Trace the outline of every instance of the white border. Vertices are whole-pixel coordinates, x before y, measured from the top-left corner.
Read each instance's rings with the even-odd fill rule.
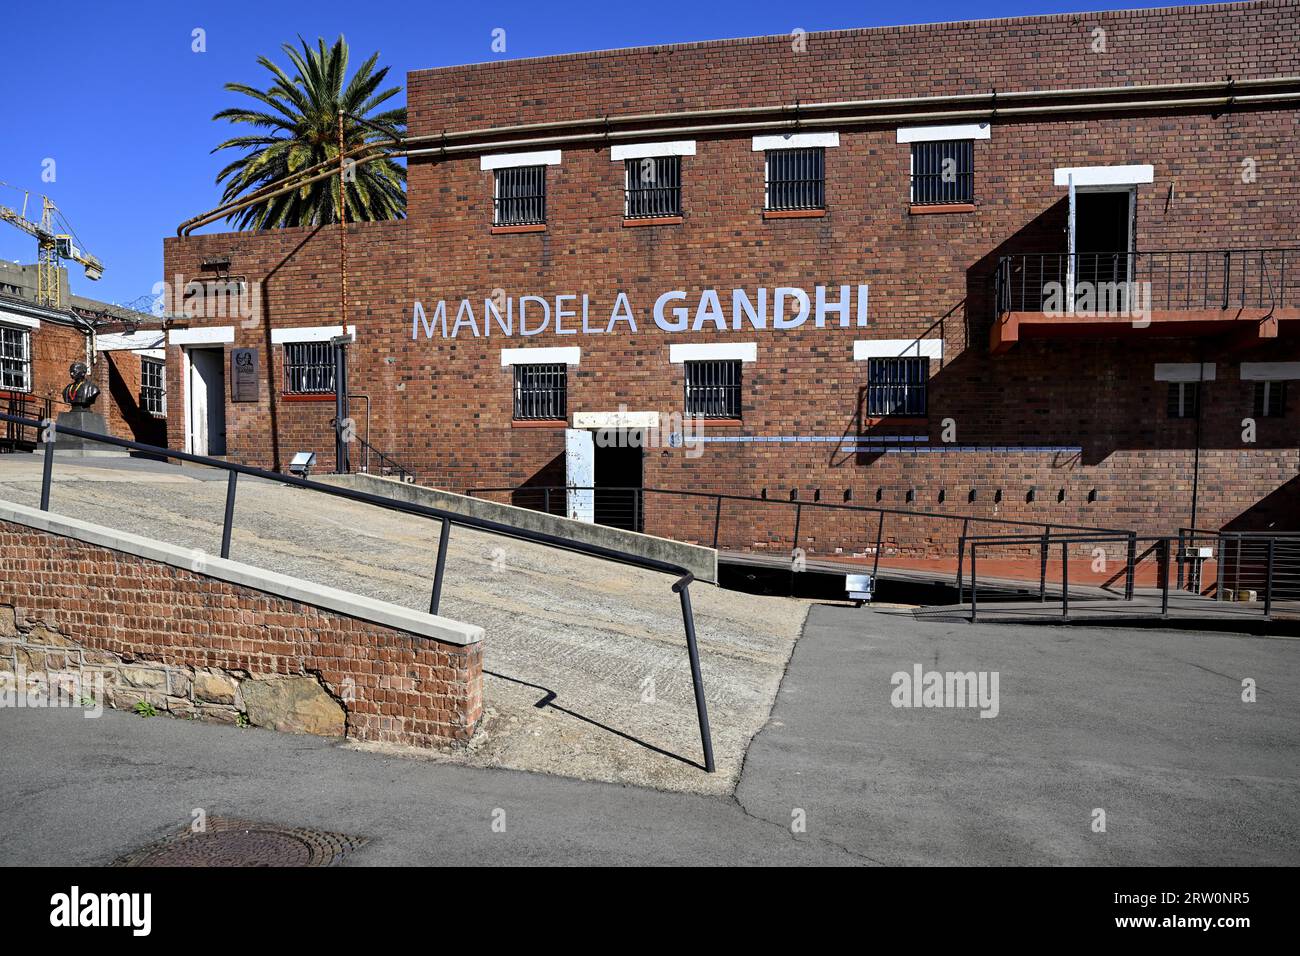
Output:
[[[660,413],[656,411],[620,411],[618,412],[575,412],[573,416],[573,428],[582,430],[597,429],[647,429],[658,428],[660,423]]]
[[[978,140],[991,140],[991,125],[987,123],[938,126],[897,128],[897,142],[901,144],[906,143],[961,140],[965,139]]]
[[[696,156],[696,140],[680,140],[664,142],[620,144],[611,147],[611,160],[616,162],[620,160],[669,156]]]
[[[1152,183],[1154,176],[1154,167],[1148,164],[1136,165],[1065,167],[1054,169],[1054,185],[1060,187],[1068,186],[1072,175],[1074,187],[1103,186],[1128,186]]]
[[[1242,362],[1240,368],[1240,380],[1259,381],[1276,381],[1300,379],[1300,362],[1266,362],[1248,363]]]
[[[1216,381],[1216,363],[1204,363],[1200,365],[1196,363],[1156,363],[1154,367],[1154,377],[1155,381],[1176,382]]]
[[[343,326],[334,326],[303,327],[271,329],[271,340],[273,345],[291,343],[328,341],[333,338],[344,334]],[[346,334],[355,341],[356,331],[355,325],[348,325]]]
[[[549,347],[505,348],[501,349],[501,366],[506,367],[521,364],[563,364],[575,366],[580,364],[581,347]]]
[[[781,135],[762,135],[752,137],[752,151],[758,152],[774,149],[783,149],[817,147],[839,147],[839,132],[822,132],[820,133],[792,133]]]
[[[168,343],[175,345],[200,345],[233,344],[234,338],[234,326],[215,326],[187,329],[174,329],[168,331]]]
[[[0,322],[19,327],[31,329],[39,329],[41,325],[40,320],[27,317],[4,311],[0,311]]]
[[[484,155],[480,157],[481,170],[493,170],[503,168],[509,168],[542,165],[560,165],[562,158],[562,150],[557,150],[541,151]]]
[[[720,343],[678,344],[670,345],[669,363],[683,363],[687,361],[720,360],[739,360],[743,362],[755,362],[757,355],[757,344],[753,342],[742,343],[738,342]]]
[[[943,339],[875,339],[871,340],[858,340],[853,343],[853,361],[861,361],[874,358],[920,357],[942,360],[943,355]]]

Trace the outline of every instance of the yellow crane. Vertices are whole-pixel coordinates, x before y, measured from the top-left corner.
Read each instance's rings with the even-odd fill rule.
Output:
[[[23,193],[21,210],[0,204],[0,219],[11,224],[36,238],[38,245],[37,282],[37,302],[56,309],[63,308],[59,276],[60,261],[66,260],[74,261],[83,266],[87,279],[98,280],[105,270],[100,259],[80,249],[75,233],[53,201],[46,196],[41,196],[41,212],[39,221],[27,219],[27,208],[30,194],[6,183],[0,184]]]

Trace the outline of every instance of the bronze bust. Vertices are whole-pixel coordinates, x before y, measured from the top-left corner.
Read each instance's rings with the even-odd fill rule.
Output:
[[[95,384],[87,379],[89,369],[85,363],[79,361],[71,364],[69,368],[69,373],[72,380],[64,388],[62,393],[64,401],[76,409],[87,409],[96,401],[100,393],[100,388]]]

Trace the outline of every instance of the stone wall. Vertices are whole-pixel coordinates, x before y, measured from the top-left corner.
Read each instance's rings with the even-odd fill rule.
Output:
[[[139,703],[178,716],[244,723],[276,729],[428,747],[464,742],[474,734],[482,713],[482,629],[176,547],[4,502],[0,509],[0,672],[7,674],[6,695],[19,679],[66,682],[97,704],[133,710]]]

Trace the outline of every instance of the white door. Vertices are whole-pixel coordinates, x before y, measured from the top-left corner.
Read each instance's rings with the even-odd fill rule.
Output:
[[[1077,244],[1076,233],[1077,212],[1076,203],[1076,190],[1072,172],[1068,179],[1068,239],[1066,279],[1066,309],[1068,315],[1074,313]]]
[[[568,517],[594,524],[594,435],[589,429],[565,429],[565,443],[566,485],[570,487],[566,494],[566,513]]]
[[[212,456],[225,455],[224,349],[192,349],[188,351],[190,372],[187,391],[189,412],[189,449],[193,454]]]

